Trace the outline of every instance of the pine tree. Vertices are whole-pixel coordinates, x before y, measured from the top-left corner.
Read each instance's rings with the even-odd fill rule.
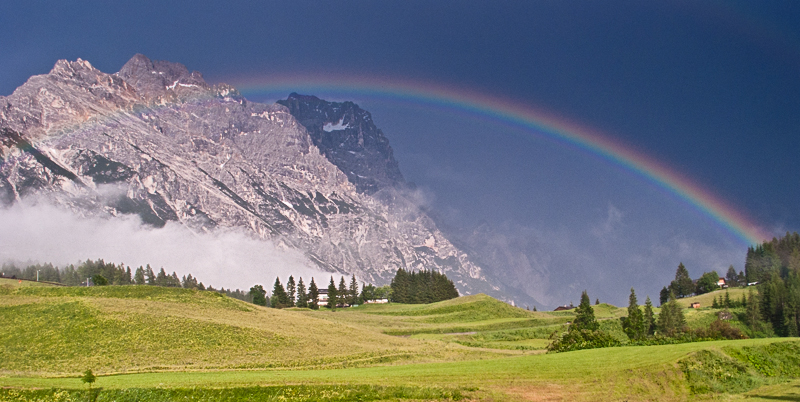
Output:
[[[660,332],[668,336],[674,336],[683,331],[686,324],[685,318],[681,307],[677,303],[674,294],[671,293],[669,301],[661,307],[661,311],[658,317],[658,328]]]
[[[156,285],[156,276],[153,270],[148,263],[145,270],[145,274],[146,280],[147,285]]]
[[[337,290],[333,276],[331,276],[329,285],[328,286],[328,296],[327,300],[326,307],[330,308],[333,310],[335,310],[338,301],[338,297]]]
[[[739,286],[743,285],[738,282],[738,275],[733,265],[730,265],[727,272],[725,277],[727,284],[730,287],[735,286]]]
[[[347,285],[343,275],[340,280],[339,286],[337,290],[338,299],[337,301],[337,305],[346,306],[348,305],[349,298],[349,294]]]
[[[282,309],[288,306],[288,297],[285,290],[278,277],[277,276],[274,285],[272,295],[270,299],[270,306],[274,308],[278,308]]]
[[[623,322],[623,329],[630,339],[633,340],[640,339],[644,337],[646,333],[644,317],[638,305],[638,302],[633,288],[631,288],[631,293],[629,297],[628,315]]]
[[[168,286],[168,280],[167,275],[163,267],[162,267],[159,272],[154,283],[158,286]]]
[[[297,288],[297,299],[296,306],[302,308],[308,308],[308,297],[304,283],[301,276],[298,281]]]
[[[671,284],[670,289],[679,297],[685,297],[691,295],[694,291],[694,284],[692,280],[689,275],[688,271],[685,266],[681,262],[676,270],[675,279]]]
[[[349,299],[348,303],[352,306],[358,304],[359,295],[358,286],[355,275],[353,273],[352,275],[349,290]]]
[[[319,291],[313,277],[309,285],[308,300],[308,307],[314,310],[319,310]]]
[[[141,266],[137,268],[135,272],[134,279],[136,285],[145,285],[146,283],[145,276],[145,272],[142,266]]]
[[[759,302],[758,298],[754,294],[752,288],[750,288],[747,303],[746,314],[747,324],[751,330],[753,335],[760,328],[761,318]]]
[[[712,306],[710,306],[714,309],[719,309],[720,307],[720,306],[717,300],[717,299],[716,295],[712,300]]]
[[[724,300],[722,304],[725,308],[731,308],[731,301],[730,296],[728,291],[727,289],[724,296]]]
[[[291,274],[287,281],[286,291],[287,293],[287,302],[288,300],[287,307],[294,307],[296,303],[296,285],[294,279]]]
[[[581,296],[581,301],[579,305],[575,310],[576,317],[570,327],[571,329],[578,330],[582,330],[584,329],[594,331],[599,329],[599,325],[595,318],[594,311],[591,305],[591,301],[585,289]]]
[[[645,332],[648,336],[654,334],[656,327],[655,317],[651,300],[650,300],[649,295],[646,300],[644,311]]]
[[[668,302],[670,292],[667,287],[663,287],[661,291],[660,292],[659,305],[662,306],[666,303]]]
[[[399,303],[410,303],[409,278],[410,280],[408,273],[403,268],[399,268],[395,276],[392,280],[391,284],[392,294],[392,301]]]

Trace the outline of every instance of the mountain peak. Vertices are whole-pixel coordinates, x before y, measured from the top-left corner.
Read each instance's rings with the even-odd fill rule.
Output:
[[[141,54],[136,54],[115,74],[124,80],[135,88],[139,94],[147,98],[154,98],[171,93],[186,93],[207,92],[212,89],[204,80],[202,74],[196,71],[189,72],[185,65],[168,61],[152,60]]]
[[[292,115],[306,128],[314,143],[325,157],[347,175],[348,179],[361,193],[372,194],[386,187],[392,187],[405,182],[388,140],[373,122],[371,114],[352,102],[328,102],[315,96],[291,93],[288,98],[276,102],[287,107]]]

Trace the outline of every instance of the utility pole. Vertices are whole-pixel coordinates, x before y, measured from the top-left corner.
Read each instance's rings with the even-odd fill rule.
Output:
[[[37,283],[39,280],[39,274],[40,270],[37,270]]]

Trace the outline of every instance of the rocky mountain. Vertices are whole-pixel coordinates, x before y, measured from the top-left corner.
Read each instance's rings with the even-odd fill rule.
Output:
[[[383,188],[390,188],[403,184],[404,180],[388,140],[380,129],[376,127],[369,112],[361,109],[352,102],[327,102],[316,97],[291,93],[288,98],[277,102],[287,107],[289,111],[307,130],[314,144],[327,159],[347,175],[349,181],[354,184],[359,192],[371,194]]]
[[[230,85],[208,85],[199,72],[189,72],[184,65],[135,56],[115,74],[102,73],[86,61],[58,61],[50,73],[32,77],[8,97],[0,97],[0,204],[7,206],[27,197],[41,197],[84,216],[117,216],[137,213],[146,224],[159,227],[173,220],[199,232],[235,227],[286,248],[301,250],[310,262],[323,271],[350,274],[376,284],[387,284],[398,268],[440,270],[453,280],[462,294],[485,292],[508,299],[485,272],[440,232],[433,221],[405,194],[403,177],[385,135],[373,123],[370,114],[352,103],[329,103],[314,97],[292,94],[287,100],[271,106],[247,101]]]

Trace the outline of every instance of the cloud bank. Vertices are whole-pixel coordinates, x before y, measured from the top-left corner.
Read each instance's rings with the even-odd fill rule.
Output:
[[[330,274],[318,270],[297,250],[280,248],[271,242],[256,239],[240,231],[218,231],[207,234],[194,233],[179,223],[169,222],[161,230],[144,226],[136,216],[124,216],[115,218],[81,217],[50,204],[39,203],[18,203],[7,209],[0,210],[0,261],[35,261],[63,266],[83,260],[101,258],[108,262],[121,263],[133,267],[149,264],[156,270],[162,267],[170,273],[176,271],[179,277],[190,273],[205,284],[217,287],[248,289],[255,284],[261,284],[270,290],[277,276],[284,284],[289,275],[301,276],[307,284],[313,275],[318,283],[326,283]]]

